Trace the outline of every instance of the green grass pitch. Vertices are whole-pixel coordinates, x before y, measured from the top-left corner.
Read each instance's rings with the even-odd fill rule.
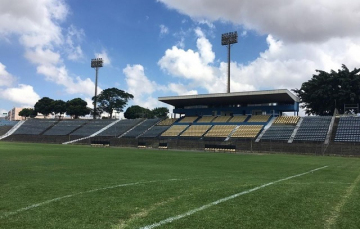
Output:
[[[289,155],[279,154],[232,154],[116,148],[98,148],[86,146],[27,144],[0,142],[0,228],[143,228],[250,228],[359,228],[360,221],[360,158],[351,158]],[[231,198],[235,193],[240,195]]]

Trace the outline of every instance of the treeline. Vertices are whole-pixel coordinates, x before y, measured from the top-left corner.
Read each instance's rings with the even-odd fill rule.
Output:
[[[65,113],[76,119],[89,114],[94,114],[94,109],[87,107],[87,102],[80,98],[75,98],[66,102],[62,100],[54,100],[48,97],[43,97],[34,105],[34,109],[30,108],[25,108],[19,112],[19,116],[26,117],[36,117],[39,112],[45,117],[49,115],[58,115],[60,119]],[[97,106],[96,109],[96,116],[100,116],[104,113],[108,113],[110,120],[114,112],[123,112],[124,107],[126,106],[129,100],[134,98],[133,95],[117,88],[104,89],[99,95],[92,97],[93,105],[96,101]],[[128,108],[124,114],[125,118],[132,119],[139,118],[143,118],[166,117],[170,110],[164,107],[156,108],[152,110],[136,105]]]
[[[355,68],[355,69],[351,71],[343,64],[342,68],[337,71],[331,70],[329,73],[321,70],[316,70],[317,74],[313,75],[311,79],[303,83],[300,89],[293,89],[293,92],[299,97],[302,104],[301,107],[305,109],[306,114],[311,115],[333,115],[336,110],[339,114],[350,113],[359,113],[360,111],[356,108],[360,102],[360,69]],[[345,111],[346,105],[350,105],[351,109]]]
[[[26,117],[36,117],[39,112],[45,117],[51,114],[54,115],[59,115],[59,119],[64,114],[72,116],[76,119],[80,117],[80,116],[84,116],[91,113],[91,109],[87,107],[87,102],[80,98],[75,98],[66,102],[62,100],[54,100],[48,97],[43,97],[34,105],[34,109],[30,108],[25,108],[19,112],[19,116]]]

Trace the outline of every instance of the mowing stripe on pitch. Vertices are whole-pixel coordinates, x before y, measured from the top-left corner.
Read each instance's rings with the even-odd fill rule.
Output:
[[[5,213],[4,215],[0,216],[0,219],[2,219],[19,213],[25,211],[38,207],[57,201],[67,198],[69,198],[80,195],[104,190],[117,188],[121,187],[137,185],[141,184],[145,184],[158,182],[171,181],[184,180],[182,179],[170,179],[168,180],[158,180],[143,182],[138,182],[132,183],[122,184],[100,188],[82,192],[77,193],[64,196],[52,199],[39,203],[35,204],[16,210],[12,212]]]
[[[235,198],[239,196],[244,195],[263,188],[283,181],[302,176],[313,172],[319,170],[320,170],[325,168],[329,166],[326,166],[318,168],[306,172],[288,177],[259,186],[239,193],[223,198],[208,204],[202,206],[198,208],[194,209],[182,214],[172,217],[166,219],[156,223],[139,228],[141,229],[151,229],[174,221],[191,215],[195,213],[206,209],[213,206],[227,201]]]

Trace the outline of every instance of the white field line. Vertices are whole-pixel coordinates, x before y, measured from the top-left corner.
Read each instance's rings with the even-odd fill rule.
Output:
[[[354,190],[354,189],[360,181],[360,174],[359,174],[354,181],[347,189],[345,192],[345,194],[340,201],[337,206],[336,205],[334,209],[332,212],[331,216],[326,220],[325,229],[330,228],[332,228],[336,222],[339,216],[344,205],[345,205],[349,198],[352,194]]]
[[[122,184],[100,188],[82,192],[77,193],[51,199],[46,201],[28,206],[11,212],[5,213],[6,214],[0,216],[0,219],[6,218],[13,215],[35,208],[51,203],[57,201],[67,198],[69,198],[80,195],[90,193],[104,190],[111,189],[128,186],[132,186],[141,184],[145,184],[159,182],[169,181],[173,181],[184,180],[182,179],[170,179],[168,180],[158,180],[143,182],[136,182],[132,183]]]
[[[318,168],[299,174],[295,175],[275,181],[247,190],[227,197],[218,200],[187,212],[173,217],[170,217],[166,219],[156,223],[139,228],[142,229],[151,229],[174,221],[191,215],[195,213],[206,209],[219,204],[235,198],[239,196],[247,194],[252,192],[266,187],[274,184],[294,178],[302,176],[313,172],[319,170],[320,170],[325,168],[329,166],[326,166]]]

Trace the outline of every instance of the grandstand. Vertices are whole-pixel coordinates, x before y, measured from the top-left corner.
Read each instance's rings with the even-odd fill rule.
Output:
[[[207,130],[212,126],[210,125],[192,125],[184,131],[181,135],[181,137],[200,137],[204,135]]]
[[[226,123],[231,119],[229,118],[233,118],[230,116],[216,116],[218,117],[214,117],[216,118],[211,121],[214,123]]]
[[[294,139],[296,141],[315,141],[324,142],[327,135],[332,117],[328,116],[318,116],[316,117],[304,117],[300,127],[298,129]]]
[[[298,98],[286,90],[268,91],[184,96],[158,98],[159,100],[175,107],[174,111],[179,118],[156,119],[110,120],[64,120],[42,119],[28,119],[16,130],[12,127],[15,123],[0,122],[0,137],[7,141],[17,141],[40,142],[87,144],[101,143],[114,146],[149,147],[163,149],[190,149],[203,150],[208,149],[233,152],[244,151],[251,151],[266,152],[270,151],[281,152],[303,152],[321,154],[347,154],[360,149],[360,117],[339,117],[313,116],[301,118],[297,116],[299,102]],[[284,112],[294,112],[294,116],[283,115]]]
[[[241,116],[234,116],[227,122],[232,123],[240,123],[245,122],[245,120],[249,117],[244,115],[243,115]]]
[[[205,137],[214,137],[225,138],[229,136],[231,132],[235,129],[236,125],[214,125],[205,135]]]
[[[263,127],[263,125],[242,125],[238,127],[231,136],[233,138],[254,138],[259,134]],[[265,120],[265,118],[261,119],[259,120]]]
[[[135,138],[142,134],[146,131],[152,127],[161,120],[157,118],[153,119],[147,119],[140,123],[141,124],[136,126],[128,132],[123,135],[122,137],[126,137]]]
[[[20,128],[16,130],[14,134],[17,135],[40,135],[42,134],[57,123],[58,122],[60,122],[57,120],[49,119],[29,119],[31,120],[27,120]]]
[[[340,117],[334,141],[337,142],[360,142],[360,117]]]
[[[140,123],[146,121],[143,119],[129,119],[127,120],[121,120],[105,130],[98,134],[97,136],[116,137],[118,137],[122,135]]]
[[[4,135],[15,126],[18,122],[19,121],[10,121],[2,119],[0,119],[0,136]]]
[[[87,120],[62,120],[57,123],[50,129],[43,134],[46,135],[67,135],[71,133],[77,129],[84,125],[89,121]]]
[[[295,126],[286,126],[288,125],[282,126],[272,125],[264,134],[261,138],[261,140],[273,140],[288,141],[290,138],[295,129]]]
[[[188,126],[189,125],[174,125],[172,126],[163,133],[160,135],[163,137],[175,137],[177,136],[185,130]]]

